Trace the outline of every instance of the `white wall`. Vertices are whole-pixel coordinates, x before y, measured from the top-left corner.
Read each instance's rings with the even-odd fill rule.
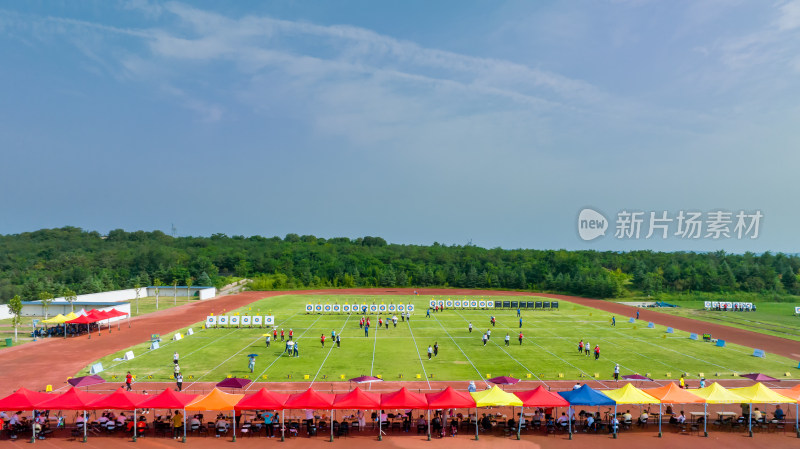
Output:
[[[177,297],[187,297],[187,290],[193,296],[197,295],[200,300],[204,300],[212,298],[216,296],[217,292],[215,287],[192,287],[188,289],[184,286],[177,286]],[[175,289],[171,286],[163,286],[159,288],[159,297],[175,297]],[[147,287],[146,296],[153,297],[155,296],[155,287]]]
[[[8,305],[0,305],[0,319],[8,319],[13,317],[12,313],[11,315],[10,309]]]

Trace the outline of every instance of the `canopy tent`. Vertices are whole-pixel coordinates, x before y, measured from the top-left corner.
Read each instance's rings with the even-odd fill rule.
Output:
[[[67,319],[64,315],[59,313],[59,314],[49,319],[44,320],[40,321],[45,324],[63,324]]]
[[[800,403],[800,384],[799,384],[789,389],[785,390],[781,390],[781,394],[788,397],[793,398],[799,402],[795,404],[795,427],[796,433],[798,438],[800,438]]]
[[[616,402],[612,399],[584,384],[578,389],[557,393],[572,405],[600,406],[603,405],[613,405],[615,409],[614,414],[616,417]],[[570,438],[572,437],[571,419],[568,419],[569,424]],[[617,429],[615,425],[613,429],[615,439],[617,435]]]
[[[327,409],[333,412],[333,407],[334,395],[332,394],[318,392],[312,388],[308,388],[305,392],[290,395],[285,404],[285,409]],[[333,427],[332,422],[330,428],[331,430],[330,441],[333,442]]]
[[[409,409],[428,409],[428,403],[426,398],[423,394],[411,392],[406,388],[404,387],[395,392],[381,394],[380,404],[382,408]]]
[[[88,324],[96,322],[97,320],[88,316],[84,315],[81,315],[76,318],[66,321],[67,324]]]
[[[79,315],[74,312],[70,312],[70,313],[64,316],[64,317],[66,320],[67,321],[77,318]]]
[[[38,405],[39,408],[43,409],[66,410],[82,410],[84,419],[83,432],[83,440],[86,441],[86,410],[90,408],[90,404],[104,395],[95,394],[82,391],[73,386],[66,392],[56,396]]]
[[[673,382],[672,382],[662,387],[642,390],[646,393],[660,400],[662,402],[660,403],[677,404],[705,403],[705,399],[695,395],[681,388]],[[662,434],[661,425],[661,421],[659,418],[659,438]],[[662,411],[662,405],[659,405],[659,415]]]
[[[740,396],[726,389],[716,382],[707,387],[689,390],[692,393],[706,400],[704,407],[704,411],[707,415],[707,404],[723,404],[746,403],[750,402],[745,398]],[[707,419],[704,419],[704,434],[707,435]]]
[[[188,404],[194,401],[198,395],[177,392],[171,389],[167,388],[164,391],[156,395],[150,396],[139,405],[140,408],[167,409],[183,409]]]
[[[358,377],[349,379],[350,382],[363,383],[381,382],[384,381],[380,378],[372,376],[362,376]]]
[[[87,387],[93,385],[105,383],[107,381],[99,375],[91,375],[89,376],[84,376],[68,379],[68,383],[74,387]]]
[[[539,386],[532,390],[513,393],[524,403],[521,412],[522,415],[525,406],[534,407],[569,407],[570,403],[558,394],[550,391],[549,391],[542,386]],[[517,431],[517,438],[520,439],[522,421],[520,418]],[[570,435],[572,434],[571,419],[569,421],[569,427]]]
[[[284,405],[289,396],[288,394],[273,392],[262,388],[254,394],[244,396],[235,406],[235,410],[284,410]]]
[[[0,410],[10,410],[25,411],[38,409],[37,405],[51,399],[53,395],[28,390],[24,388],[21,388],[10,395],[0,399]],[[32,435],[31,442],[35,442],[36,436],[35,421],[31,419],[31,427]]]
[[[245,396],[242,394],[232,394],[224,392],[215,387],[207,394],[196,399],[185,406],[184,409],[188,411],[220,411],[231,410],[235,413],[235,405]],[[233,430],[233,441],[236,441],[236,428],[234,423]],[[186,430],[185,415],[184,415],[184,439]]]
[[[618,404],[654,404],[662,402],[657,398],[628,383],[619,389],[605,391],[602,393],[614,400]]]
[[[36,392],[23,388],[21,388],[13,393],[1,399],[0,400],[0,410],[11,410],[24,411],[37,409],[38,405],[55,397],[55,395],[44,393]]]
[[[478,407],[495,406],[523,406],[522,402],[518,397],[511,393],[506,392],[496,385],[490,389],[477,392],[471,392],[470,394],[473,398],[475,402],[476,412],[476,424],[475,428],[476,436],[476,441],[478,438],[478,433],[477,412]]]
[[[97,410],[103,409],[124,410],[133,410],[133,441],[137,441],[137,437],[138,427],[137,429],[136,409],[139,408],[139,404],[147,399],[147,395],[128,392],[122,387],[116,391],[102,397],[90,404],[90,408]]]
[[[750,405],[750,415],[752,415],[752,403],[797,403],[797,400],[780,394],[766,387],[760,382],[757,383],[748,387],[732,388],[730,391],[747,399]],[[752,436],[752,419],[750,419],[748,427],[750,436]]]
[[[512,385],[517,383],[521,380],[508,376],[499,376],[487,380],[489,382],[500,385]]]
[[[214,389],[207,394],[195,399],[191,402],[185,405],[185,409],[189,411],[218,411],[233,410],[237,403],[245,396],[242,394],[232,394],[224,392],[215,387]]]
[[[334,409],[370,409],[374,410],[380,408],[380,395],[373,393],[365,392],[358,387],[345,394],[337,394],[335,395],[332,407]]]
[[[739,377],[741,377],[750,379],[757,382],[779,382],[780,380],[762,373],[750,373],[748,374],[744,374]]]
[[[128,316],[128,313],[122,312],[114,308],[109,311],[107,311],[108,316],[111,318],[126,316]]]
[[[227,378],[220,382],[216,384],[216,387],[221,388],[242,388],[246,386],[252,382],[251,380],[247,379],[233,377],[231,378]]]
[[[474,398],[468,393],[458,391],[449,386],[444,390],[437,393],[426,393],[425,396],[428,403],[428,409],[469,408],[475,407],[476,404]]]

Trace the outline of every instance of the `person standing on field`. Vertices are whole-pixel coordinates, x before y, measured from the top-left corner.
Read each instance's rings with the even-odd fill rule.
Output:
[[[596,345],[594,349],[595,356],[595,360],[598,360],[600,355],[600,350],[599,345]]]
[[[473,326],[471,322],[470,322],[468,327],[469,333],[471,333],[473,329]]]
[[[321,334],[321,339],[320,339],[322,347],[323,348],[324,348],[325,342],[325,334],[323,334],[325,333]]]
[[[173,355],[173,362],[174,364],[178,364],[179,362],[179,354],[176,350]]]
[[[617,381],[619,380],[619,373],[620,369],[619,368],[619,364],[615,364],[614,373],[614,380]]]
[[[180,392],[182,391],[182,387],[183,379],[182,375],[179,373],[178,373],[175,378],[176,381],[177,391]]]
[[[270,336],[268,333],[266,336],[266,347],[270,347]]]
[[[432,346],[431,348],[430,344],[427,350],[428,360],[431,360],[433,351]]]
[[[434,349],[434,356],[438,356],[438,351],[439,347],[438,342],[435,342],[433,349]]]
[[[522,345],[523,340],[524,336],[523,338],[523,334],[524,333],[520,332],[518,337],[519,341],[519,345]]]
[[[488,339],[487,334],[483,334],[482,341],[483,341],[483,345],[486,346]]]
[[[133,378],[130,371],[128,371],[126,375],[126,387],[127,391],[131,391],[132,386],[132,382]]]
[[[509,346],[510,342],[510,337],[508,333],[507,333],[505,337],[505,346]]]

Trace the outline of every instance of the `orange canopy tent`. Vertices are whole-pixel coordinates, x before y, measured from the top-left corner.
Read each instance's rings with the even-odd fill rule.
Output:
[[[215,387],[211,392],[194,400],[185,406],[185,410],[192,411],[218,411],[231,410],[235,413],[235,406],[244,396],[244,394],[234,394],[226,393]],[[234,422],[233,431],[233,441],[236,441],[236,429]],[[184,414],[184,434],[186,430],[185,419]]]
[[[649,389],[643,389],[642,391],[658,399],[663,403],[674,404],[706,403],[705,399],[693,394],[686,390],[681,389],[676,383],[672,382],[662,387]],[[662,437],[661,423],[661,419],[659,419],[659,437]],[[659,415],[662,411],[662,406],[660,403],[659,408]]]

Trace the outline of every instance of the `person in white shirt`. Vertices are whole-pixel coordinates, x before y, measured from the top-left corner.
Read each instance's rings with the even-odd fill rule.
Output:
[[[578,382],[573,386],[573,390],[577,390],[581,388],[581,386],[579,382]]]
[[[567,416],[566,417],[566,413],[562,412],[562,414],[557,420],[558,424],[561,425],[565,425],[567,424],[569,420]]]
[[[594,417],[590,414],[589,414],[586,420],[586,423],[584,431],[585,432],[589,429],[593,429],[594,423]]]
[[[677,422],[680,424],[681,424],[685,423],[686,419],[685,414],[684,416],[684,411],[682,410],[677,418]]]
[[[192,417],[189,422],[190,427],[196,425],[199,426],[203,424],[201,422],[196,415]]]

